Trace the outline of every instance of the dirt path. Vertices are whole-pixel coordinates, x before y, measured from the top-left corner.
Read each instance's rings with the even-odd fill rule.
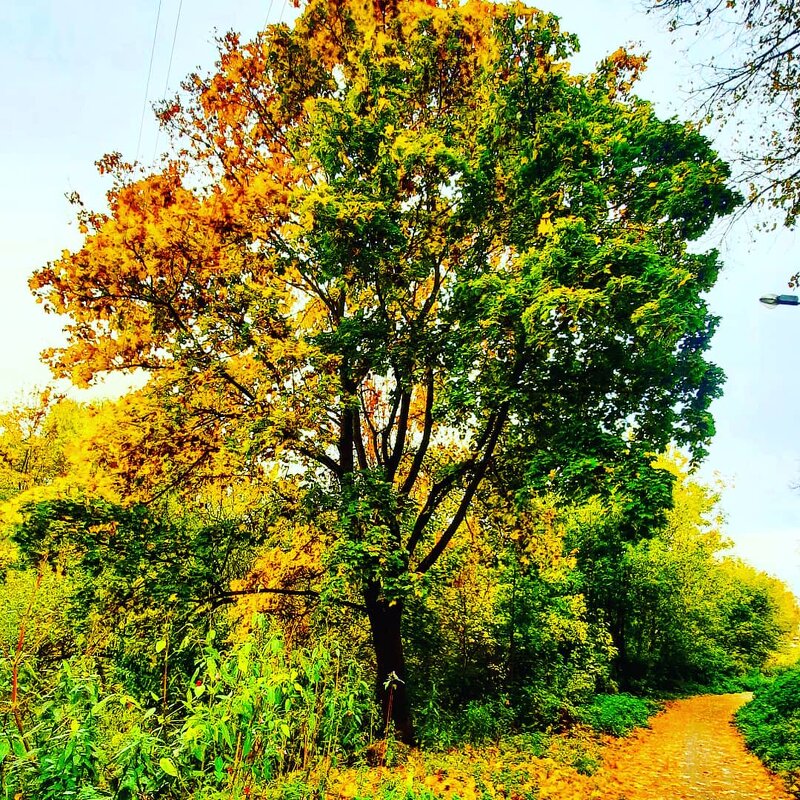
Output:
[[[651,729],[642,731],[612,747],[607,753],[602,767],[594,777],[597,788],[593,796],[607,800],[792,800],[779,779],[769,773],[755,756],[746,750],[741,736],[730,723],[733,713],[750,698],[746,693],[716,696],[700,696],[671,703],[666,712],[653,719]]]

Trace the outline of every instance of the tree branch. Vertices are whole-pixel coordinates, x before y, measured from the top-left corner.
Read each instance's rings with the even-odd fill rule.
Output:
[[[342,475],[342,468],[333,458],[323,453],[318,453],[299,443],[293,443],[292,446],[298,453],[326,467],[338,477]]]
[[[274,587],[258,587],[253,589],[230,590],[208,599],[213,609],[225,604],[234,602],[237,597],[262,594],[305,598],[318,601],[320,597],[320,592],[316,590],[305,590]],[[338,599],[331,601],[339,605],[366,613],[366,607],[360,604],[345,600]]]
[[[466,489],[457,510],[450,523],[441,536],[417,567],[417,572],[424,574],[436,561],[447,546],[463,521],[477,489],[485,474],[505,423],[508,417],[509,404],[505,403],[496,420],[493,432],[487,444],[485,453]]]
[[[407,497],[415,484],[421,469],[430,441],[433,425],[432,412],[434,396],[434,374],[432,368],[428,368],[426,376],[426,402],[424,416],[422,438],[416,452],[409,472],[400,490],[401,494]]]
[[[358,394],[361,408],[361,417],[365,422],[368,428],[376,461],[380,465],[384,463],[380,449],[379,440],[379,434],[375,425],[367,408],[364,396],[364,387],[360,386]]]
[[[392,482],[401,461],[404,449],[408,426],[409,414],[412,396],[411,391],[401,390],[401,398],[399,414],[397,421],[397,431],[391,455],[386,464],[386,475],[387,481]]]
[[[360,470],[366,471],[369,465],[365,448],[362,436],[360,414],[359,409],[353,409],[353,440]]]
[[[399,380],[397,380],[397,373],[395,370],[395,390],[393,394],[392,404],[386,425],[381,431],[381,450],[384,464],[388,464],[390,459],[389,448],[389,440],[392,428],[394,427],[395,421],[401,401],[403,393]]]

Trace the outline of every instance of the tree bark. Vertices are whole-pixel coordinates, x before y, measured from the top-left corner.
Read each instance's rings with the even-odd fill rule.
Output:
[[[376,661],[376,697],[381,710],[381,716],[385,734],[392,725],[397,738],[405,744],[414,745],[414,734],[410,701],[406,682],[407,675],[402,643],[401,626],[403,607],[402,602],[398,601],[391,603],[380,597],[378,588],[370,588],[365,593],[365,603],[370,625]]]

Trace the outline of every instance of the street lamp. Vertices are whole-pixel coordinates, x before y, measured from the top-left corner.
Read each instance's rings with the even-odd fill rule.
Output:
[[[800,299],[797,295],[775,294],[768,294],[759,298],[760,302],[770,308],[774,308],[779,305],[785,305],[796,306],[800,305]]]

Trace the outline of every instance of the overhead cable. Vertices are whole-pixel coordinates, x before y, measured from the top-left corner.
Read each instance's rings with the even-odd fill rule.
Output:
[[[162,0],[158,0],[158,5],[156,21],[151,48],[145,92],[140,122],[136,151],[136,160],[138,161],[139,157],[145,117],[152,73],[153,62],[161,11]]]
[[[168,65],[162,98],[166,98],[169,86],[174,53],[181,16],[183,0],[180,0],[174,28]],[[155,161],[160,135],[161,127],[160,124],[157,131],[153,154],[153,161]]]

